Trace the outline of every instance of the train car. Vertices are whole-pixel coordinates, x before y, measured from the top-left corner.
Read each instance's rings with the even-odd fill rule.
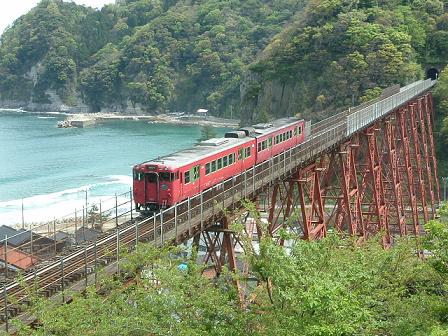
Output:
[[[224,138],[217,138],[204,141],[191,148],[134,166],[133,171],[133,186],[136,210],[152,212],[168,207],[195,195],[231,177],[239,174],[259,163],[268,159],[304,141],[304,121],[293,118],[284,118],[275,121],[271,124],[261,124],[226,133]]]
[[[268,124],[258,124],[253,126],[254,130],[253,135],[256,139],[257,153],[257,157],[256,162],[257,164],[267,160],[276,155],[303,142],[305,139],[305,134],[304,129],[305,125],[304,120],[300,120],[296,118],[282,118]]]
[[[134,182],[134,201],[138,211],[156,211],[173,205],[187,198],[195,195],[219,183],[252,167],[256,163],[255,139],[248,137],[241,138],[217,138],[204,141],[191,148],[134,166],[133,170]]]

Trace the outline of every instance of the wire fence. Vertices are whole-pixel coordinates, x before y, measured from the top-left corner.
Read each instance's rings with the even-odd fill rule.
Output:
[[[64,291],[70,283],[84,279],[87,286],[89,275],[93,274],[96,282],[98,267],[112,264],[116,265],[115,271],[119,271],[120,251],[134,249],[138,242],[150,242],[158,247],[168,242],[181,242],[201,231],[212,223],[214,218],[224,215],[227,209],[231,210],[241,206],[241,200],[255,195],[272,182],[286,177],[299,167],[348,138],[355,131],[352,120],[359,120],[360,115],[365,116],[366,120],[357,124],[360,130],[375,120],[371,116],[380,117],[386,113],[380,113],[375,108],[367,110],[373,115],[360,114],[364,109],[355,112],[345,111],[315,124],[311,125],[311,134],[305,142],[224,181],[197,195],[146,218],[137,218],[133,209],[132,191],[114,197],[104,202],[81,209],[61,218],[29,230],[29,239],[26,244],[19,247],[11,247],[13,239],[19,236],[5,238],[1,241],[4,249],[4,268],[6,272],[12,270],[13,251],[28,254],[20,260],[40,265],[25,273],[21,284],[14,282],[4,285],[4,294],[0,302],[0,310],[7,329],[9,318],[21,309],[11,302],[27,302],[28,294],[23,284],[39,288],[40,293],[49,296],[58,291]],[[426,81],[418,83],[399,93],[403,93],[400,99],[393,99],[383,105],[384,111],[397,108],[403,104],[402,97],[414,98],[431,88],[436,82]],[[64,234],[80,233],[72,236],[67,248],[59,246],[57,239],[45,240],[57,237],[60,230]],[[49,263],[39,263],[41,256]],[[91,234],[93,230],[97,230],[99,235]],[[61,222],[64,229],[59,230]],[[110,200],[116,202],[111,205]]]

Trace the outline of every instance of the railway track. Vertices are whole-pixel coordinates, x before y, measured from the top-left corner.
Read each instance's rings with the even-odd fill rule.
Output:
[[[64,291],[69,285],[81,280],[99,269],[101,267],[119,259],[121,250],[133,250],[138,242],[149,242],[159,246],[167,242],[182,242],[212,224],[213,220],[224,214],[226,209],[241,208],[241,199],[250,198],[277,179],[284,178],[322,152],[330,149],[344,141],[351,135],[346,125],[356,125],[358,131],[368,126],[373,119],[379,117],[404,104],[406,100],[418,95],[432,87],[433,83],[422,82],[422,85],[415,85],[409,88],[409,92],[402,90],[403,96],[385,98],[393,102],[388,105],[377,102],[353,113],[346,111],[326,119],[311,126],[311,133],[307,141],[276,156],[254,167],[213,187],[194,197],[144,219],[137,218],[119,226],[112,232],[92,243],[81,247],[77,250],[29,274],[25,274],[21,283],[16,281],[4,287],[3,295],[0,299],[0,314],[4,322],[18,314],[30,301],[28,288],[37,288],[42,295],[49,297],[60,291]],[[384,104],[381,111],[376,104]]]

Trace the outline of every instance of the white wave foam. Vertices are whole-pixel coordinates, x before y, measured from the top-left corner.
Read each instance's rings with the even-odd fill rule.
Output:
[[[43,116],[39,116],[36,118],[43,119],[54,119],[57,117],[53,117],[49,116],[47,117]]]
[[[115,205],[115,196],[108,194],[100,194],[101,186],[120,185],[132,186],[132,177],[124,175],[111,175],[107,177],[107,181],[68,189],[57,192],[32,196],[23,199],[25,218],[25,222],[42,222],[56,218],[60,218],[64,216],[73,217],[76,208],[78,212],[85,206],[86,198],[86,190],[87,192],[87,199],[89,208],[93,204],[98,204],[101,200],[104,209],[111,208]],[[0,202],[0,224],[13,224],[21,222],[21,217],[22,199],[18,199]],[[117,196],[118,204],[124,203],[129,199],[129,195],[124,196]],[[108,193],[111,193],[109,188]],[[120,214],[123,211],[119,210]]]
[[[50,221],[54,219],[75,218],[75,209],[77,218],[83,217],[82,216],[83,207],[85,207],[85,200],[81,199],[76,200],[66,201],[60,201],[44,207],[30,208],[25,205],[24,208],[24,218],[25,226],[28,227],[30,223],[42,223]],[[0,212],[0,223],[8,225],[20,225],[22,218],[21,208],[17,207]],[[103,213],[109,213],[112,217],[115,213],[115,197],[105,200],[100,197],[93,197],[89,199],[88,210],[94,203],[99,208],[100,201]],[[117,213],[120,214],[129,210],[131,206],[129,197],[121,196],[116,198],[119,205]]]
[[[115,184],[115,183],[128,185],[131,186],[132,186],[132,177],[127,175],[108,175],[110,176],[106,176],[106,178],[112,180],[107,184]]]

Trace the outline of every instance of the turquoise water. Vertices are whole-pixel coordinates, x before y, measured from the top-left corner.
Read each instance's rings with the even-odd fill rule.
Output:
[[[61,114],[39,114],[8,112],[1,112],[0,117],[0,224],[13,224],[21,221],[21,204],[23,199],[26,221],[37,222],[64,215],[74,210],[75,206],[81,207],[87,191],[89,202],[128,191],[131,186],[131,167],[135,164],[191,146],[200,135],[200,127],[159,124],[149,124],[143,121],[109,121],[84,129],[73,128],[63,129],[55,127],[58,121],[65,118]],[[222,134],[224,130],[220,129],[217,134]]]

